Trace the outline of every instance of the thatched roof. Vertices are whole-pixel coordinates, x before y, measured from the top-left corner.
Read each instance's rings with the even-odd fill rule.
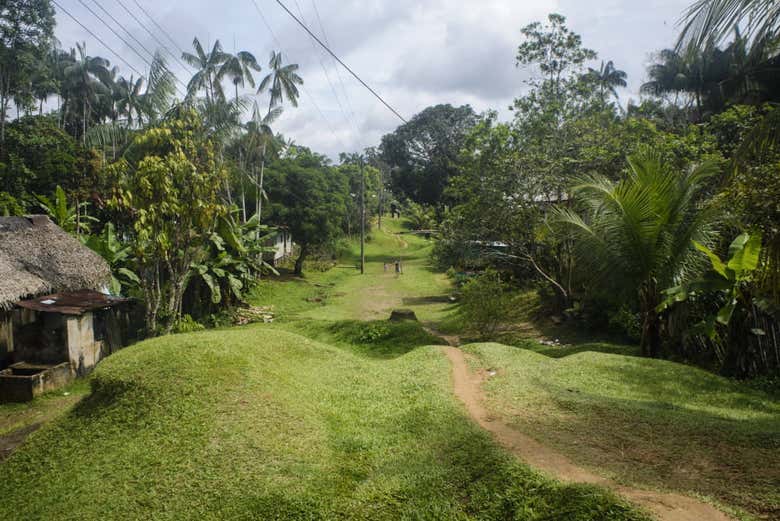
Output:
[[[99,290],[107,285],[110,279],[110,269],[102,258],[49,220],[47,216],[29,216],[25,217],[0,217],[0,309],[11,309],[16,301],[46,293],[72,291],[87,289]]]

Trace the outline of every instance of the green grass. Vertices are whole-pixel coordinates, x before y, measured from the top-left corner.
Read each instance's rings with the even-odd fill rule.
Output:
[[[285,277],[280,280],[273,277],[266,278],[255,290],[249,301],[257,305],[272,305],[280,321],[311,319],[338,321],[351,320],[379,320],[388,318],[391,311],[397,308],[409,308],[415,311],[420,320],[428,322],[440,321],[451,314],[453,306],[448,300],[452,287],[446,276],[433,270],[429,258],[434,242],[412,234],[397,235],[402,228],[401,220],[385,219],[383,223],[383,231],[373,230],[366,248],[366,273],[360,276],[355,268],[359,255],[359,244],[353,243],[351,249],[335,268],[326,272],[305,272],[305,278]],[[392,269],[384,273],[383,264],[392,262],[401,258],[404,270],[403,275],[396,277]]]
[[[448,362],[437,347],[420,347],[392,358],[377,358],[313,341],[301,336],[259,325],[153,339],[129,348],[102,362],[92,378],[93,394],[63,417],[37,432],[0,467],[0,519],[439,519],[595,519],[626,520],[643,518],[607,493],[592,487],[562,485],[542,477],[497,448],[468,418],[450,391]],[[347,325],[329,334],[350,336],[354,333]]]
[[[772,397],[741,384],[693,367],[661,360],[652,360],[618,354],[625,348],[608,344],[578,345],[561,348],[536,345],[536,352],[497,344],[474,344],[464,348],[473,354],[481,367],[497,370],[497,375],[486,382],[490,409],[521,429],[566,453],[580,464],[596,469],[622,482],[704,496],[720,503],[735,506],[756,517],[770,519],[780,518],[780,404]]]

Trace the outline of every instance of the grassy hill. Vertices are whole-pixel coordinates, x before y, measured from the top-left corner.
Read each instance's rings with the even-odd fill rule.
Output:
[[[124,350],[101,364],[92,379],[93,393],[68,414],[36,433],[0,467],[0,519],[456,519],[642,519],[609,494],[590,487],[561,485],[540,476],[502,451],[464,415],[449,386],[449,364],[436,347],[419,347],[399,357],[375,359],[319,343],[291,333],[255,326],[154,339]]]
[[[599,345],[590,346],[594,351],[583,347],[545,349],[543,354],[498,344],[473,344],[463,348],[472,355],[479,368],[497,371],[483,386],[488,395],[488,408],[522,430],[560,450],[578,462],[625,483],[704,496],[721,504],[738,506],[763,519],[776,519],[780,511],[780,405],[775,398],[736,382],[697,368],[672,362],[595,351],[606,347]]]

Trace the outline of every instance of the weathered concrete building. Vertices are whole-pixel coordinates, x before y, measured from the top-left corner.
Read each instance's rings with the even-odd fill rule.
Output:
[[[282,227],[273,235],[269,238],[265,245],[266,246],[273,248],[273,252],[269,252],[264,255],[264,260],[273,266],[277,266],[283,260],[293,255],[294,249],[294,245],[291,234],[287,229]]]
[[[102,358],[126,344],[128,322],[128,299],[112,297],[103,293],[110,279],[110,269],[102,258],[43,216],[0,217],[0,401],[23,401],[61,385],[76,376],[87,374]]]

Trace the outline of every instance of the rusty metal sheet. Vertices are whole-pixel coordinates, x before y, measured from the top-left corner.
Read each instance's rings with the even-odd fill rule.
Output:
[[[58,313],[68,315],[81,315],[87,312],[100,309],[104,309],[128,303],[132,299],[111,296],[92,290],[79,291],[46,295],[31,299],[15,302],[16,306],[40,312]]]

